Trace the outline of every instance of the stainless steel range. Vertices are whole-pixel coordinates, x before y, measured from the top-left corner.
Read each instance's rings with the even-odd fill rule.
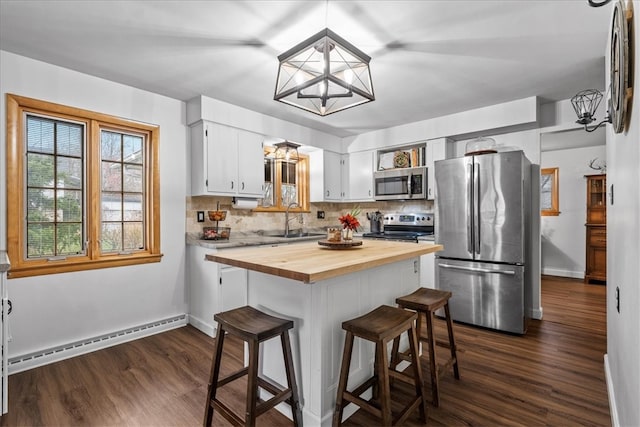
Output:
[[[409,241],[417,242],[434,235],[434,229],[435,215],[432,213],[390,213],[384,214],[383,223],[383,230],[379,232],[363,233],[363,238],[370,238]]]

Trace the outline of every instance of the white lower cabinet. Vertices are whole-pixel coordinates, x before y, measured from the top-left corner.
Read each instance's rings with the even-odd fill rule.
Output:
[[[247,270],[223,265],[205,260],[205,255],[216,252],[216,250],[187,244],[187,269],[189,313],[189,323],[209,336],[215,336],[217,325],[213,318],[214,314],[242,306],[247,304]]]
[[[220,265],[219,274],[219,298],[218,311],[225,311],[240,307],[247,304],[247,270],[242,268]]]
[[[420,258],[420,283],[421,287],[432,288],[436,288],[435,277],[435,256],[434,252],[429,254],[423,255]]]

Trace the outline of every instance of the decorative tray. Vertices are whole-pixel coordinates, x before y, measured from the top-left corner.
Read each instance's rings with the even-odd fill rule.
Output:
[[[348,249],[356,247],[362,246],[363,242],[362,240],[358,240],[344,241],[346,240],[339,241],[335,241],[321,240],[317,242],[320,245],[332,249]]]

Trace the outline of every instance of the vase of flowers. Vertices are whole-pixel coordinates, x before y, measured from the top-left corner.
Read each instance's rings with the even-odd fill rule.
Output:
[[[347,214],[343,215],[338,218],[341,223],[343,227],[343,238],[345,241],[349,241],[353,239],[353,232],[357,230],[360,225],[357,215],[360,213],[360,208],[356,207]]]

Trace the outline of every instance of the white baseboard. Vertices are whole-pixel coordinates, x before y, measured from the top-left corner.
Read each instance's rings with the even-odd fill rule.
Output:
[[[620,427],[620,424],[617,409],[614,390],[613,388],[610,367],[609,363],[608,354],[604,354],[604,358],[605,378],[606,380],[610,411],[611,421],[613,427]]]
[[[562,277],[581,279],[584,279],[584,271],[575,271],[559,269],[549,268],[542,268],[542,275],[548,275]]]
[[[192,315],[188,315],[188,323],[195,327],[197,329],[211,337],[215,337],[216,331],[216,327]]]
[[[90,338],[80,341],[65,344],[39,351],[13,357],[8,360],[8,375],[13,374],[63,360],[123,343],[181,327],[187,325],[187,314],[182,314],[174,317],[160,320],[118,331]]]

